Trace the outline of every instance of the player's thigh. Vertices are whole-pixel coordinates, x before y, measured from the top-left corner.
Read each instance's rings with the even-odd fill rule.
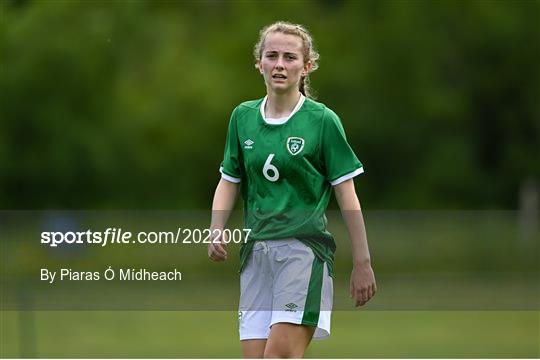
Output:
[[[249,340],[242,340],[241,343],[243,358],[263,358],[266,344],[267,340],[265,339],[253,339]]]
[[[304,353],[312,338],[316,327],[287,323],[277,323],[272,326],[269,337],[266,343],[264,354],[264,358],[299,358],[303,357]]]

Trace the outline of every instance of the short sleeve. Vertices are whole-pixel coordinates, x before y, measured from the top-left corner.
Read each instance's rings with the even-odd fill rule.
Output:
[[[364,172],[363,166],[348,143],[346,137],[344,129],[338,116],[331,110],[327,108],[324,115],[321,139],[324,164],[326,171],[326,178],[333,186],[337,185],[358,175]]]
[[[236,108],[232,114],[229,123],[228,131],[225,146],[223,162],[221,163],[220,170],[223,179],[234,183],[238,183],[241,181],[242,165],[241,167],[242,162],[241,158],[242,156],[237,131]]]

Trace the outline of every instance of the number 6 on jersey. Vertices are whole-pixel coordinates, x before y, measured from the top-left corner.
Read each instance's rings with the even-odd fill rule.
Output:
[[[276,166],[272,165],[271,162],[275,155],[276,154],[269,154],[269,155],[263,167],[263,174],[266,179],[272,182],[276,182],[279,178],[279,172]],[[270,175],[269,171],[273,173],[273,175]]]

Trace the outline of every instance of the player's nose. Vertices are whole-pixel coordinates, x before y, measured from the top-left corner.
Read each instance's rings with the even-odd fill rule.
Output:
[[[276,62],[275,67],[277,69],[283,69],[284,67],[284,61],[282,56],[279,56]]]

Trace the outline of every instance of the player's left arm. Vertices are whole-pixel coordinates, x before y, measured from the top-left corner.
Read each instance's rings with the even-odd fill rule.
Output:
[[[356,306],[362,306],[373,297],[377,289],[374,273],[371,266],[371,261],[364,222],[359,200],[356,194],[353,180],[349,179],[339,184],[334,186],[335,195],[338,203],[351,240],[352,247],[353,267],[350,283],[350,293],[356,302]]]

